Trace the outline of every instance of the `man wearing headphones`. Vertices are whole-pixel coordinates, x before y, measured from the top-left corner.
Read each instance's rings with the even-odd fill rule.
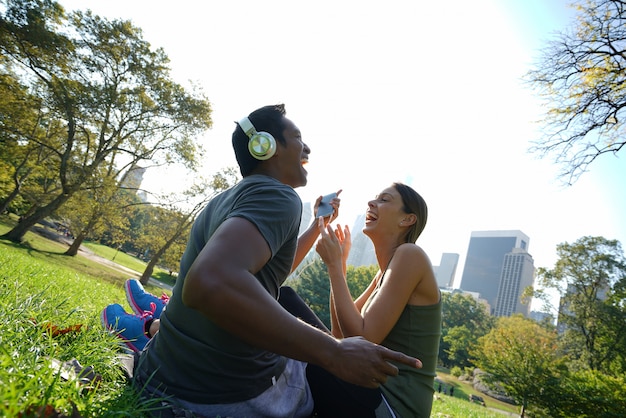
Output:
[[[212,199],[193,224],[186,250],[181,261],[180,273],[167,308],[161,316],[160,330],[150,341],[140,356],[135,372],[135,382],[145,395],[158,399],[167,398],[160,416],[188,416],[190,412],[202,416],[257,417],[307,417],[312,414],[313,404],[305,373],[306,363],[317,364],[345,381],[365,387],[375,388],[399,371],[389,360],[421,368],[419,360],[356,337],[339,340],[291,315],[277,302],[280,286],[309,250],[319,235],[317,220],[298,238],[303,203],[294,189],[307,184],[307,173],[303,166],[307,163],[310,152],[295,124],[285,117],[284,105],[262,107],[239,121],[232,136],[232,143],[243,178],[239,183]]]

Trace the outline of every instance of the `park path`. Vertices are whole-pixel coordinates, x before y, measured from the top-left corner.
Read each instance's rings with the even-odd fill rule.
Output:
[[[89,249],[82,246],[79,248],[79,252],[85,257],[114,269],[123,273],[127,274],[131,277],[138,279],[141,277],[141,273],[121,265],[112,260],[102,257],[94,253]],[[166,290],[172,291],[172,286],[151,277],[149,280],[149,283]]]
[[[84,257],[87,258],[116,270],[133,278],[139,279],[141,277],[141,273],[121,265],[112,260],[100,256],[96,254],[88,248],[82,245],[79,248],[79,254]],[[49,239],[68,245],[68,248],[72,243],[72,238],[67,237],[60,233],[49,228],[39,227],[34,227],[33,231]],[[166,290],[172,291],[172,286],[150,277],[149,283]]]

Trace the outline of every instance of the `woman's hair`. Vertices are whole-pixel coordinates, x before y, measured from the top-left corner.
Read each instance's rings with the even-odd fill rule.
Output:
[[[284,104],[273,105],[265,106],[254,111],[247,117],[255,128],[257,132],[266,132],[272,135],[276,141],[284,145],[286,142],[283,134],[284,128],[284,120],[286,113]],[[249,139],[238,123],[232,135],[232,144],[241,173],[243,177],[250,175],[252,171],[256,168],[260,161],[253,157],[250,153],[248,147]]]
[[[410,243],[415,243],[417,239],[421,234],[427,222],[428,212],[427,206],[425,200],[411,187],[402,183],[396,182],[391,185],[398,191],[402,199],[404,212],[408,214],[415,214],[417,218],[416,222],[412,226],[408,231],[405,238],[405,242]]]

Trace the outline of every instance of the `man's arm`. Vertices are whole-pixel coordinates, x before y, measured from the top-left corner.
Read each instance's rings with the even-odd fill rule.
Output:
[[[397,375],[398,369],[387,361],[397,361],[421,368],[419,360],[371,343],[360,337],[339,340],[299,320],[287,312],[269,294],[254,276],[269,259],[271,255],[268,245],[256,227],[250,222],[242,218],[231,218],[224,222],[202,250],[186,275],[182,298],[186,305],[201,312],[219,326],[251,345],[292,358],[320,365],[343,380],[368,387],[376,387],[391,375]]]
[[[292,266],[291,271],[292,272],[299,266],[302,261],[306,256],[313,245],[316,241],[319,235],[319,230],[317,226],[317,220],[310,225],[298,238],[297,247]]]

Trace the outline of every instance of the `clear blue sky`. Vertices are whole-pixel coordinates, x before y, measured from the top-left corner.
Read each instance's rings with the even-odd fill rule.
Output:
[[[396,179],[411,184],[424,196],[430,207],[429,224],[418,242],[430,255],[433,264],[438,264],[442,252],[460,253],[459,280],[472,230],[520,229],[530,237],[529,249],[537,266],[552,267],[556,259],[556,244],[589,235],[600,235],[626,243],[626,200],[623,183],[626,178],[626,154],[602,157],[573,187],[563,187],[556,178],[557,167],[526,152],[530,141],[537,138],[537,124],[542,110],[534,96],[520,82],[546,40],[570,23],[573,11],[564,0],[496,0],[421,2],[412,0],[303,2],[291,0],[171,1],[70,0],[61,2],[68,10],[89,8],[106,17],[129,19],[144,30],[144,36],[153,46],[163,47],[170,58],[174,78],[184,85],[189,79],[202,86],[213,105],[214,126],[202,139],[208,151],[204,169],[207,175],[236,164],[229,144],[234,121],[263,104],[286,103],[288,115],[300,128],[312,151],[309,167],[309,184],[299,191],[305,202],[340,188],[344,189],[340,222],[352,225],[355,216],[366,209],[366,201]],[[168,178],[176,179],[172,187],[179,187],[184,178],[177,170],[146,173],[145,186],[160,188]]]

